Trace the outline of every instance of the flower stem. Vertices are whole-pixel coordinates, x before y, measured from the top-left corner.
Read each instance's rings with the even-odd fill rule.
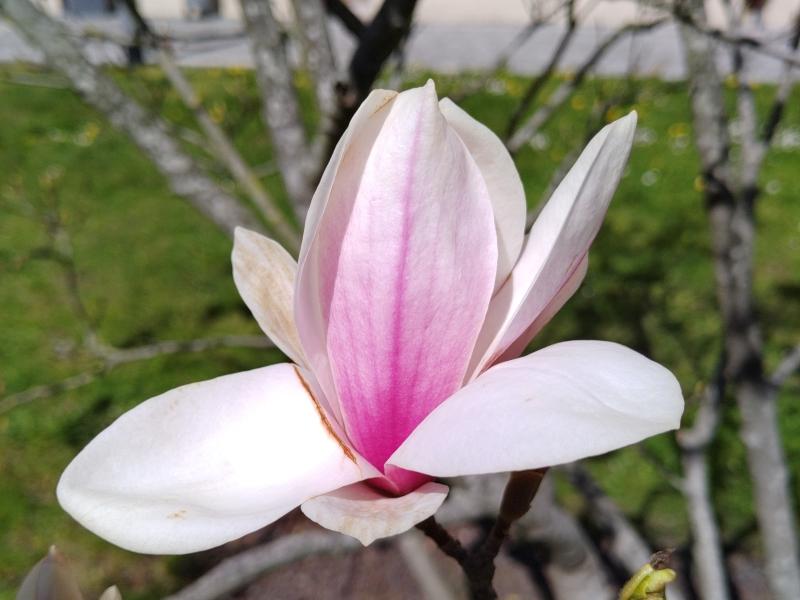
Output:
[[[497,518],[487,536],[475,547],[467,550],[440,525],[432,516],[416,526],[433,540],[443,552],[457,561],[465,573],[472,600],[494,600],[498,597],[493,585],[495,570],[495,559],[508,535],[512,524],[527,513],[545,475],[548,469],[536,469],[512,473],[506,486]]]

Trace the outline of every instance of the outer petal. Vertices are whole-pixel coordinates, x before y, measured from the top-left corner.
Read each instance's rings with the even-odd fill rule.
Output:
[[[495,366],[443,403],[428,416],[389,460],[390,464],[436,476],[455,476],[531,469],[560,464],[607,452],[679,426],[684,404],[680,387],[674,376],[662,366],[623,346],[609,342],[573,341],[554,345],[524,357]]]
[[[308,250],[309,245],[316,235],[319,222],[326,209],[340,169],[343,165],[352,171],[359,171],[358,164],[362,167],[385,119],[388,115],[393,101],[397,95],[395,91],[375,89],[369,94],[353,116],[346,130],[337,143],[313,196],[306,219],[300,254],[301,263]]]
[[[477,164],[486,183],[493,207],[498,245],[498,264],[494,290],[499,288],[508,276],[517,260],[523,243],[525,218],[527,208],[524,191],[520,177],[511,157],[502,141],[487,127],[473,118],[449,99],[444,97],[439,104],[442,113],[464,143]]]
[[[355,195],[366,160],[389,112],[397,93],[392,91],[374,90],[361,105],[351,120],[347,129],[340,139],[317,187],[307,215],[299,258],[299,267],[296,287],[294,315],[306,358],[337,420],[341,423],[342,419],[328,361],[325,333],[325,317],[320,301],[320,256],[321,251],[317,233],[323,216],[327,214],[331,197]]]
[[[233,273],[234,281],[241,296],[264,332],[290,359],[301,365],[306,365],[293,315],[293,302],[295,279],[297,267],[296,263],[289,253],[278,243],[253,231],[238,226],[235,231],[234,247],[232,255]]]
[[[471,361],[468,379],[473,378],[490,365],[516,340],[521,336],[564,286],[566,281],[586,255],[591,244],[599,229],[608,206],[622,174],[630,151],[636,124],[636,113],[632,112],[604,128],[592,139],[565,178],[560,184],[534,224],[522,253],[509,278],[493,299]]]
[[[60,503],[82,525],[115,544],[137,552],[168,554],[187,553],[217,546],[270,523],[309,498],[375,474],[352,451],[333,436],[327,422],[292,365],[280,364],[185,386],[155,397],[125,414],[95,438],[64,471],[57,492]]]
[[[345,487],[307,501],[300,506],[306,516],[323,527],[355,537],[365,546],[377,539],[392,536],[404,532],[435,513],[446,498],[449,488],[441,484],[429,482],[402,497],[389,497],[381,494],[368,485],[360,483]]]
[[[527,346],[542,329],[560,310],[574,294],[583,282],[588,270],[589,260],[587,254],[550,302],[534,320],[525,332],[510,345],[499,358],[497,362],[501,362],[519,357],[524,351]]]
[[[460,386],[494,286],[497,256],[496,236],[488,192],[477,165],[439,111],[433,84],[398,95],[359,177],[358,186],[335,188],[306,264],[317,261],[318,295],[330,364],[348,436],[363,455],[378,468],[430,410]],[[400,492],[418,487],[417,481],[400,483]],[[307,349],[305,319],[300,318],[300,334]],[[301,272],[299,294],[313,292],[303,287],[307,273]],[[343,166],[340,176],[352,177]]]

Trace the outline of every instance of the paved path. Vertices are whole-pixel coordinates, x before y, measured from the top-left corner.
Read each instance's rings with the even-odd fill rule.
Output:
[[[428,23],[416,26],[408,47],[407,58],[409,67],[430,69],[448,73],[491,68],[497,57],[521,29],[517,24],[460,24]],[[252,66],[249,50],[238,21],[212,20],[197,22],[173,21],[157,21],[156,28],[178,38],[199,40],[175,44],[180,63],[189,66]],[[652,31],[631,36],[618,43],[597,66],[596,73],[608,75],[621,75],[629,72],[677,80],[684,76],[683,56],[677,26],[669,24]],[[543,27],[515,53],[508,67],[513,72],[525,75],[539,73],[564,29],[560,24]],[[578,30],[560,65],[560,70],[573,70],[585,60],[610,31],[599,27],[586,27]],[[29,47],[8,24],[0,21],[0,62],[23,61],[41,62],[41,55]],[[755,54],[751,64],[753,80],[776,81],[781,73],[780,61]],[[95,42],[88,45],[87,50],[92,60],[99,62],[121,62],[123,58],[119,47]],[[350,38],[334,24],[332,30],[337,54],[343,58],[348,57],[352,44]],[[119,30],[120,26],[116,20],[83,21],[101,29]],[[720,52],[720,63],[727,66],[726,52]]]

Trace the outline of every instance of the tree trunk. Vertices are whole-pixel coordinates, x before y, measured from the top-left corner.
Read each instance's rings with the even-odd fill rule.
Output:
[[[682,25],[682,33],[686,50],[696,140],[703,168],[706,206],[711,230],[718,301],[722,315],[727,361],[725,378],[733,388],[741,418],[741,436],[746,447],[750,474],[753,481],[757,517],[763,541],[767,575],[774,600],[797,600],[800,596],[800,574],[793,508],[788,483],[788,472],[777,426],[776,393],[764,375],[763,344],[753,296],[753,261],[755,238],[754,204],[757,192],[754,181],[735,180],[730,163],[730,149],[720,76],[715,63],[715,44],[696,27]],[[705,8],[701,0],[692,0],[683,6],[692,22],[700,27],[706,26]],[[752,154],[752,148],[744,147],[743,155]]]
[[[310,163],[303,124],[281,29],[273,13],[269,0],[241,0],[241,7],[251,46],[257,78],[262,98],[262,111],[265,124],[269,132],[277,164],[290,199],[302,218],[310,202],[313,191],[309,179]]]

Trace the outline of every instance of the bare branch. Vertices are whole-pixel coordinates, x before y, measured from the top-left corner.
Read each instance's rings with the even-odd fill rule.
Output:
[[[792,65],[784,64],[784,72],[780,84],[762,131],[762,142],[768,145],[770,144],[784,113],[785,106],[792,89],[794,81]],[[800,44],[800,11],[795,18],[795,23],[793,32],[789,40],[788,45],[790,50],[796,53],[797,49]]]
[[[297,230],[276,207],[275,201],[267,192],[223,130],[210,116],[188,80],[175,62],[170,50],[162,46],[157,51],[158,59],[163,71],[186,105],[193,113],[198,123],[210,142],[218,158],[226,167],[235,180],[245,191],[264,217],[274,238],[281,243],[291,252],[296,252],[299,245]]]
[[[567,7],[567,26],[559,41],[550,56],[548,63],[540,74],[532,80],[507,124],[506,139],[510,139],[518,127],[523,116],[536,99],[555,71],[576,30],[577,22],[575,15],[575,0],[568,0]]]
[[[610,497],[606,495],[582,465],[575,463],[563,467],[573,485],[584,497],[588,505],[588,516],[597,523],[599,527],[611,535],[606,550],[615,560],[631,574],[635,573],[642,565],[648,563],[653,551]],[[670,600],[682,600],[686,597],[685,593],[676,582],[670,593]]]
[[[754,205],[758,188],[752,183],[759,169],[746,173],[747,179],[738,190],[730,163],[730,149],[720,76],[715,62],[713,41],[701,30],[706,24],[705,7],[701,0],[686,0],[682,8],[689,23],[681,27],[686,48],[695,133],[705,181],[705,200],[711,229],[718,300],[723,318],[726,361],[726,380],[735,386],[735,394],[741,417],[741,437],[747,450],[748,466],[754,484],[755,506],[763,542],[769,584],[775,600],[790,600],[800,597],[800,571],[793,504],[788,483],[789,476],[777,422],[776,390],[764,376],[763,344],[753,293],[753,263],[755,236]],[[752,148],[747,148],[749,160],[753,160]]]
[[[265,573],[271,570],[312,555],[331,554],[355,551],[361,547],[360,543],[353,538],[338,534],[314,531],[287,535],[267,544],[243,552],[224,561],[178,593],[169,596],[164,600],[214,600],[235,592]]]
[[[232,234],[235,227],[241,225],[257,230],[264,230],[252,213],[235,198],[224,192],[175,141],[169,134],[166,124],[158,118],[147,115],[141,106],[121,91],[119,87],[86,59],[81,50],[72,40],[65,26],[43,13],[28,0],[0,0],[0,12],[4,13],[34,45],[42,50],[51,66],[70,80],[74,88],[92,105],[106,116],[113,125],[126,132],[166,178],[173,191],[187,200],[198,210],[228,234]]]
[[[340,0],[325,0],[326,9],[332,15],[336,17],[355,38],[360,39],[365,31],[365,26],[361,21],[349,8],[345,3]]]
[[[771,375],[770,381],[774,387],[779,388],[784,384],[787,379],[800,369],[800,343],[790,351],[785,356]]]
[[[410,30],[412,17],[417,0],[384,0],[372,21],[363,31],[359,38],[359,43],[349,63],[347,80],[340,83],[338,91],[338,107],[334,120],[334,124],[319,160],[318,173],[322,171],[337,142],[347,127],[353,114],[369,93],[387,60],[407,36]]]
[[[214,338],[187,340],[169,340],[131,348],[114,348],[97,343],[93,353],[98,360],[96,365],[83,372],[52,383],[35,386],[0,399],[0,414],[36,400],[50,397],[88,385],[99,377],[122,365],[147,360],[161,356],[185,353],[198,353],[223,348],[274,348],[272,342],[264,336],[251,336],[230,335]]]
[[[751,36],[732,34],[723,30],[707,26],[704,20],[697,19],[690,11],[680,8],[674,11],[675,18],[681,23],[708,38],[722,42],[729,45],[752,50],[759,53],[779,60],[785,64],[800,68],[800,58],[790,51],[768,44],[761,40]],[[683,4],[688,4],[684,0]]]
[[[682,429],[675,434],[680,448],[684,475],[683,487],[692,534],[692,557],[701,598],[729,599],[728,586],[720,533],[711,498],[707,458],[707,449],[714,439],[720,420],[720,406],[724,393],[724,359],[719,362],[715,377],[706,387],[700,398],[700,405],[692,427]]]
[[[618,29],[604,40],[568,81],[563,82],[548,98],[507,141],[507,147],[512,154],[518,152],[550,119],[557,110],[567,102],[585,78],[608,50],[627,34],[649,30],[668,22],[664,17],[650,22],[629,24]]]

